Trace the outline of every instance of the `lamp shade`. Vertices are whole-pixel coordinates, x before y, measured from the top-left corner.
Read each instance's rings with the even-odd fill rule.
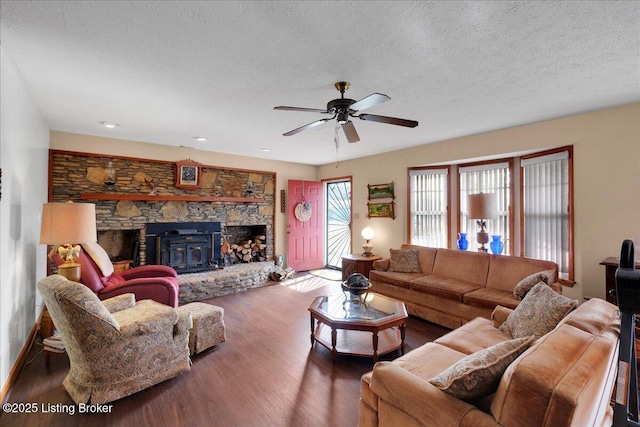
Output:
[[[497,205],[497,201],[495,193],[480,193],[478,194],[468,195],[467,201],[468,215],[469,219],[492,219],[498,217]]]
[[[366,226],[361,232],[362,237],[366,240],[372,240],[375,234],[374,231],[370,226]]]
[[[72,243],[80,243],[97,242],[97,237],[95,204],[83,203],[43,203],[40,239],[40,244],[56,245]]]

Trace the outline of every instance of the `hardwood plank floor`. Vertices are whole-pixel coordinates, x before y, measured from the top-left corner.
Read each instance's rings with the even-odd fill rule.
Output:
[[[33,361],[24,367],[8,399],[8,403],[35,403],[39,413],[0,413],[0,426],[64,426],[89,425],[93,427],[110,426],[219,426],[224,427],[319,426],[356,426],[358,419],[359,379],[361,375],[372,370],[372,359],[339,355],[334,365],[329,350],[317,344],[311,349],[308,305],[316,296],[340,292],[339,282],[333,282],[314,276],[302,274],[290,281],[204,301],[224,308],[227,341],[192,358],[193,366],[189,372],[113,403],[109,413],[81,414],[61,384],[68,372],[69,362],[65,354],[52,354],[50,369],[45,368],[44,354],[38,354],[42,347],[35,344],[29,356]],[[407,327],[406,348],[407,352],[446,333],[447,329],[410,316]],[[391,360],[399,356],[399,352],[391,352],[380,360]],[[76,414],[51,411],[73,407]]]

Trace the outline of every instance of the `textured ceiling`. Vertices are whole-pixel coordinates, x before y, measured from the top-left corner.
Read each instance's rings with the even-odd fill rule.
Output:
[[[312,164],[324,164],[407,147],[634,102],[640,100],[640,2],[402,2],[307,1],[303,2],[230,2],[1,1],[0,41],[5,54],[14,62],[49,127],[53,130],[125,139]],[[361,141],[350,145],[340,132],[340,148],[336,155],[333,122],[287,138],[282,133],[327,116],[315,113],[272,110],[278,105],[324,108],[329,100],[340,97],[333,84],[344,79],[352,84],[346,96],[357,100],[377,91],[392,99],[365,112],[420,121],[415,129],[355,120]],[[98,125],[101,120],[121,125],[111,131]],[[192,140],[195,135],[209,138],[204,144]]]

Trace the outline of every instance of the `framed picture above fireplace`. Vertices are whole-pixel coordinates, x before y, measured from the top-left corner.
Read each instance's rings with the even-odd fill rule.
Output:
[[[202,171],[201,168],[202,164],[191,160],[192,159],[189,159],[176,162],[176,176],[175,187],[183,189],[197,189],[201,187],[201,175]]]

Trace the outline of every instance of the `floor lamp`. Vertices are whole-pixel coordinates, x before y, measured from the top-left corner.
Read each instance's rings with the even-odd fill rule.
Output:
[[[477,224],[480,229],[477,234],[477,242],[482,245],[478,249],[479,252],[488,252],[488,248],[484,245],[489,242],[489,235],[486,230],[486,220],[497,218],[498,214],[497,209],[497,202],[495,193],[480,193],[476,194],[468,195],[467,201],[468,215],[469,219],[477,219]]]
[[[70,280],[78,282],[81,276],[80,264],[74,261],[79,255],[80,248],[78,244],[82,243],[97,242],[95,204],[67,202],[69,203],[45,203],[43,206],[40,239],[40,243],[55,246],[49,254],[50,258],[56,251],[66,262],[58,267],[58,273]]]

